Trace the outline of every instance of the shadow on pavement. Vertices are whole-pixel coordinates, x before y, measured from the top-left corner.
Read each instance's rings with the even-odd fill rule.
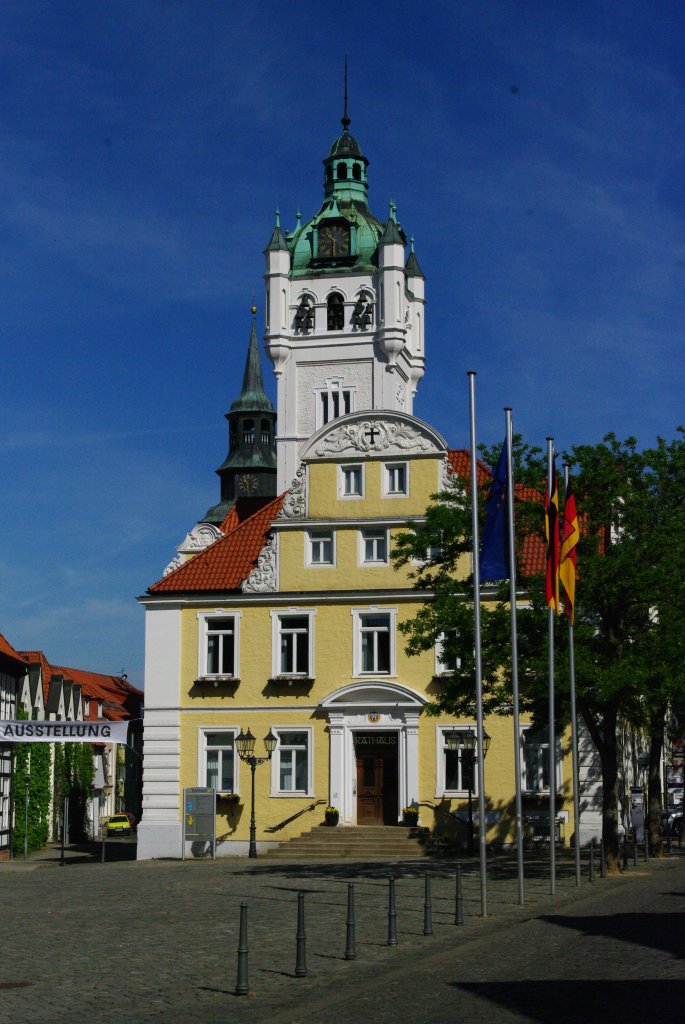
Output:
[[[617,913],[609,915],[584,917],[545,915],[540,917],[541,921],[573,929],[589,936],[616,939],[633,944],[655,948],[679,958],[685,957],[685,913]]]
[[[622,980],[618,981],[586,980],[549,980],[543,981],[524,980],[513,982],[475,983],[449,983],[457,990],[473,994],[509,1010],[525,1016],[526,1020],[558,1024],[593,1024],[610,1020],[640,1020],[653,1022],[661,1020],[680,1019],[685,998],[685,980]]]

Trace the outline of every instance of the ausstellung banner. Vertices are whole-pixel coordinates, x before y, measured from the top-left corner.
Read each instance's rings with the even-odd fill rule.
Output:
[[[101,742],[126,744],[127,738],[128,722],[116,722],[46,721],[0,720],[0,743],[72,742],[87,743]]]

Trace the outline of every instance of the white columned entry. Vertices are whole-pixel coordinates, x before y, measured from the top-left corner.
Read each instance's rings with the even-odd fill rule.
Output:
[[[329,803],[339,809],[341,825],[355,825],[357,821],[355,733],[395,733],[398,737],[398,796],[397,819],[400,820],[402,807],[418,801],[419,789],[419,715],[427,699],[416,692],[398,684],[376,681],[370,681],[346,686],[328,695],[320,704],[328,714],[330,745],[330,780]]]

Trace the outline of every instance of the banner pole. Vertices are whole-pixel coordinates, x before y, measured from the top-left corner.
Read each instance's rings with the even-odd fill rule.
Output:
[[[478,500],[477,459],[476,448],[475,371],[468,371],[470,400],[470,448],[472,520],[473,567],[475,662],[477,729],[477,760],[479,816],[479,847],[481,910],[482,917],[487,917],[487,825],[485,808],[483,703],[482,682],[480,598]]]
[[[512,676],[513,715],[514,733],[515,801],[518,890],[519,905],[524,905],[523,825],[521,763],[521,741],[519,711],[519,688],[518,665],[516,589],[516,566],[514,520],[514,482],[512,448],[512,411],[510,407],[505,407],[507,458],[507,505],[509,564]]]

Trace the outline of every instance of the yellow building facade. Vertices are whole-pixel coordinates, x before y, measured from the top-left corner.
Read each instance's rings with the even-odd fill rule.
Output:
[[[277,223],[266,251],[265,350],[273,365],[278,395],[276,412],[263,390],[254,319],[242,392],[229,411],[230,452],[220,469],[221,499],[186,537],[165,574],[140,600],[146,608],[145,751],[143,811],[138,848],[139,858],[191,855],[204,849],[186,838],[188,789],[212,789],[217,795],[216,831],[218,855],[245,855],[249,849],[253,778],[257,849],[263,851],[323,823],[326,806],[338,810],[338,828],[402,824],[406,807],[416,809],[419,825],[464,846],[478,801],[477,774],[467,740],[476,720],[431,715],[426,709],[451,677],[436,637],[436,650],[408,658],[400,629],[432,594],[414,589],[408,568],[395,569],[390,558],[395,535],[423,516],[430,500],[469,460],[412,413],[413,398],[425,369],[424,276],[392,207],[385,223],[374,218],[367,206],[367,162],[346,121],[325,160],[324,199],[318,214],[288,233]],[[515,748],[521,745],[524,812],[532,824],[548,815],[547,741],[524,725],[516,738],[511,717],[502,714],[484,722],[490,741],[484,768],[488,842],[503,845],[514,841]],[[571,835],[570,763],[560,749],[556,783],[565,836]],[[246,734],[256,737],[254,770],[238,755]]]

